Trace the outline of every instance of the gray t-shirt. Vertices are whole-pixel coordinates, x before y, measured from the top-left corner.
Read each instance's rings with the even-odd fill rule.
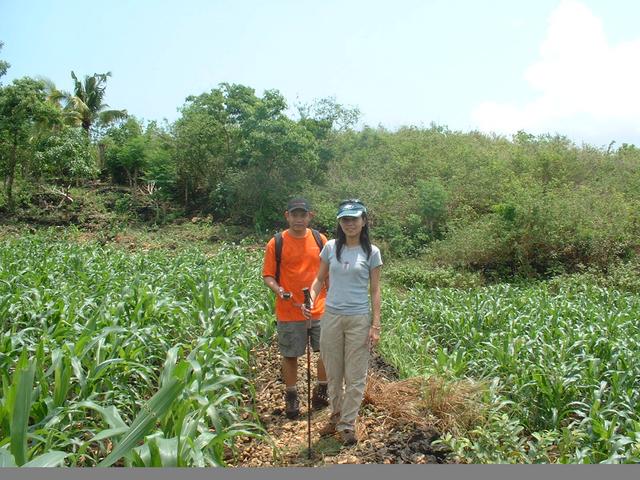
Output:
[[[329,265],[329,287],[325,307],[329,312],[345,315],[357,315],[368,314],[370,310],[369,293],[369,282],[371,270],[382,265],[380,250],[372,244],[372,251],[368,259],[366,253],[361,246],[351,247],[343,246],[339,263],[336,257],[336,249],[335,240],[329,240],[325,245],[320,254],[321,260]]]

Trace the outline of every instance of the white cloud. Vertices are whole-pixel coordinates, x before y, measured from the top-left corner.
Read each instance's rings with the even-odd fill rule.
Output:
[[[575,0],[564,0],[550,15],[545,39],[540,46],[539,59],[525,70],[524,78],[535,94],[532,100],[523,104],[486,101],[477,106],[472,113],[472,119],[481,130],[509,134],[521,129],[533,133],[559,132],[587,141],[600,137],[632,132],[640,139],[640,42],[640,38],[612,45],[608,42],[601,20],[585,5]]]

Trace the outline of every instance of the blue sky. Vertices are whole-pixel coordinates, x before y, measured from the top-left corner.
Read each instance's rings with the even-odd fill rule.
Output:
[[[221,81],[252,86],[260,95],[264,89],[277,88],[291,105],[330,96],[362,111],[362,124],[393,129],[403,125],[429,126],[431,122],[461,131],[475,130],[510,135],[521,129],[534,133],[560,133],[579,143],[606,146],[612,141],[640,144],[640,2],[632,0],[508,0],[283,1],[127,1],[93,2],[38,0],[0,0],[0,38],[5,44],[0,57],[12,64],[2,83],[25,75],[49,77],[61,89],[71,89],[70,70],[81,75],[111,71],[106,100],[112,108],[124,108],[140,118],[175,121],[186,96],[214,89]]]

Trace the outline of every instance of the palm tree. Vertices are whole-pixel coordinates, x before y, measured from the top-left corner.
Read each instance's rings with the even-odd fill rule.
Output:
[[[55,119],[55,122],[44,126],[55,132],[55,131],[59,131],[62,125],[60,124],[66,124],[75,125],[75,114],[63,107],[62,103],[68,99],[71,95],[67,92],[58,89],[52,80],[43,76],[38,76],[37,79],[44,84],[44,91],[46,96],[46,100],[54,107],[56,111],[60,113],[59,117]]]
[[[10,64],[4,60],[0,60],[0,77],[1,77],[6,74],[7,71],[10,66]],[[0,52],[4,46],[4,42],[0,41]]]
[[[71,76],[74,81],[74,90],[73,95],[67,94],[66,98],[67,102],[65,109],[69,113],[73,123],[82,127],[88,134],[92,125],[98,120],[106,124],[116,120],[126,118],[127,114],[127,110],[109,110],[107,104],[103,103],[105,92],[107,78],[111,76],[111,72],[100,74],[95,73],[91,76],[85,76],[84,82],[80,82],[72,70]]]

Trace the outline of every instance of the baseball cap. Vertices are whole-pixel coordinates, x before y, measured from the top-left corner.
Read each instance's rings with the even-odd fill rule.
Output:
[[[291,212],[294,210],[301,209],[308,212],[312,210],[309,202],[305,198],[297,197],[299,198],[294,198],[288,201],[287,206],[287,212]]]
[[[341,203],[339,207],[337,215],[337,219],[344,217],[360,217],[367,212],[366,208],[362,202],[358,200],[348,200]]]

